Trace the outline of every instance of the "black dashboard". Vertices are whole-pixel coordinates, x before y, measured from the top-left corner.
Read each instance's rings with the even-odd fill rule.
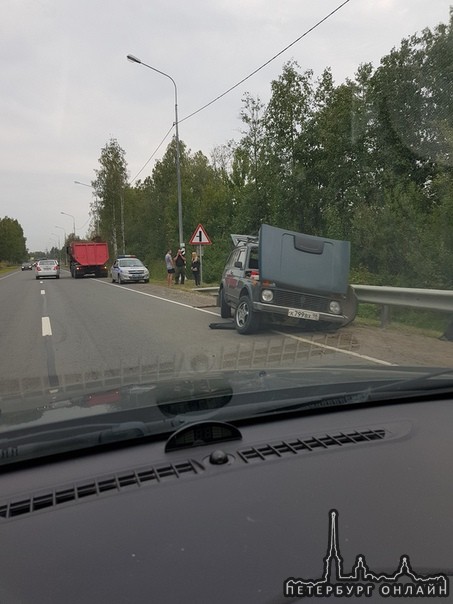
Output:
[[[369,602],[390,600],[394,597],[416,597],[416,601],[432,601],[434,596],[449,602],[449,581],[453,566],[453,486],[451,467],[453,456],[453,406],[449,400],[388,404],[269,421],[241,426],[238,438],[166,451],[164,440],[67,455],[2,470],[0,497],[0,603],[121,602],[272,603],[297,601],[308,598],[315,602],[360,599]]]

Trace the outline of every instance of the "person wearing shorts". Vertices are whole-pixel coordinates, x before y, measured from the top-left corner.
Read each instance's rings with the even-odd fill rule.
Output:
[[[174,263],[172,256],[172,253],[170,248],[165,256],[165,261],[167,272],[167,286],[171,286],[173,282],[173,276],[175,272]]]

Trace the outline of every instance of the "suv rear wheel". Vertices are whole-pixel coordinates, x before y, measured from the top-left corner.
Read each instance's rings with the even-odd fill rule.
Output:
[[[236,309],[234,319],[237,332],[244,335],[256,332],[259,328],[261,320],[260,314],[253,311],[251,299],[247,296],[242,296],[239,301],[238,305]]]

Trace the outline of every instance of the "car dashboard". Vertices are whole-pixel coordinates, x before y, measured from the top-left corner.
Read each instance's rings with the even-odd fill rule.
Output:
[[[0,521],[0,602],[124,602],[271,603],[295,601],[309,597],[314,601],[335,601],[337,597],[375,601],[388,601],[389,596],[414,595],[418,601],[432,601],[434,595],[448,601],[450,576],[453,568],[453,484],[451,477],[453,407],[450,400],[443,398],[421,402],[376,404],[325,413],[294,414],[228,427],[201,425],[185,428],[182,439],[153,439],[129,445],[124,443],[3,467],[1,476]]]

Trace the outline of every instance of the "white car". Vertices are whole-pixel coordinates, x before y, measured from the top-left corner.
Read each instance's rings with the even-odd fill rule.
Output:
[[[125,255],[117,257],[111,269],[111,277],[112,283],[116,282],[119,284],[127,282],[138,282],[142,281],[145,283],[149,283],[149,271],[145,265],[137,257],[130,255]]]
[[[35,276],[36,280],[47,277],[53,277],[59,280],[60,276],[60,266],[58,261],[54,259],[45,259],[37,262],[35,266]]]

